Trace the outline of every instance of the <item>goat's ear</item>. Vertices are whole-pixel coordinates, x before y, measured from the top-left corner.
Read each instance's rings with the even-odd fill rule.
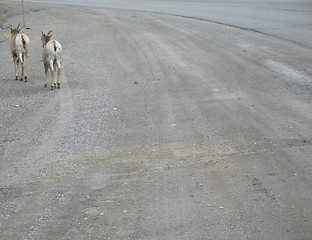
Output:
[[[42,36],[44,36],[44,34],[41,30]]]
[[[46,34],[50,36],[51,36],[52,30],[51,30]]]

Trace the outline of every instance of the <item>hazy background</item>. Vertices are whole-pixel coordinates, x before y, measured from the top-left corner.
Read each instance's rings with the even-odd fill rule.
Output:
[[[255,0],[163,0],[95,0],[91,1],[83,0],[33,0],[31,1],[24,1],[26,5],[29,2],[37,2],[74,4],[94,6],[137,10],[157,12],[162,13],[183,16],[205,20],[264,33],[302,45],[305,47],[312,48],[312,1],[308,0],[273,0],[269,1]]]

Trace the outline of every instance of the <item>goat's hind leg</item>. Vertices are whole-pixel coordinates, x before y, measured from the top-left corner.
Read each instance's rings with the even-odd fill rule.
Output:
[[[60,83],[61,69],[61,65],[60,60],[58,60],[56,61],[57,71],[57,88],[60,88],[61,82]]]
[[[17,61],[19,61],[17,56],[13,56],[14,65],[15,71],[15,80],[18,80],[19,74],[19,62]]]
[[[25,63],[26,58],[25,60],[25,55],[24,53],[21,57],[22,72],[21,81],[24,80],[24,82],[27,82],[27,77]]]
[[[52,90],[56,87],[55,76],[55,71],[54,66],[52,60],[49,64],[49,68],[51,72],[51,90]]]
[[[45,76],[45,82],[44,87],[47,87],[48,85],[48,70],[49,68],[47,64],[45,63],[44,62]]]

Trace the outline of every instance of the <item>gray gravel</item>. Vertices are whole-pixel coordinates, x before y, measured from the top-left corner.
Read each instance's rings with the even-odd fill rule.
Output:
[[[0,92],[0,225],[1,239],[176,239],[272,239],[276,240],[311,239],[312,205],[311,165],[312,139],[311,120],[312,68],[311,49],[298,44],[263,34],[199,20],[154,13],[112,9],[57,5],[27,4],[26,15],[28,29],[22,29],[30,37],[30,56],[27,63],[28,82],[14,81],[14,69],[9,50],[8,28],[0,29]],[[62,81],[61,89],[51,91],[44,87],[44,72],[41,60],[41,29],[45,32],[53,29],[53,37],[62,44],[64,51]],[[3,24],[17,25],[21,19],[20,15],[10,14]],[[5,0],[0,6],[11,10],[20,6]]]

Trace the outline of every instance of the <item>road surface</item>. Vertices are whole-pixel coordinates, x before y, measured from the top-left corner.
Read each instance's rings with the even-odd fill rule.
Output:
[[[268,1],[258,0],[170,0],[95,0],[91,1],[81,0],[56,0],[55,2],[70,4],[90,5],[92,6],[123,9],[127,9],[156,12],[199,19],[220,24],[223,24],[266,34],[300,44],[305,47],[312,48],[312,2],[308,0],[272,0]],[[32,0],[36,2],[51,2],[48,0]]]
[[[309,47],[276,37],[235,27],[195,19],[141,11],[73,6],[34,4],[26,4],[27,29],[23,29],[31,41],[27,63],[28,83],[14,80],[14,69],[9,50],[8,24],[17,25],[21,20],[19,3],[1,1],[0,7],[5,9],[6,22],[2,23],[0,34],[1,67],[0,80],[0,230],[2,239],[143,239],[147,240],[220,239],[272,239],[276,240],[311,239],[312,207],[312,132],[311,83],[312,51]],[[41,30],[47,32],[52,29],[54,38],[63,45],[64,52],[61,89],[52,91],[44,87],[44,72],[41,60]]]

